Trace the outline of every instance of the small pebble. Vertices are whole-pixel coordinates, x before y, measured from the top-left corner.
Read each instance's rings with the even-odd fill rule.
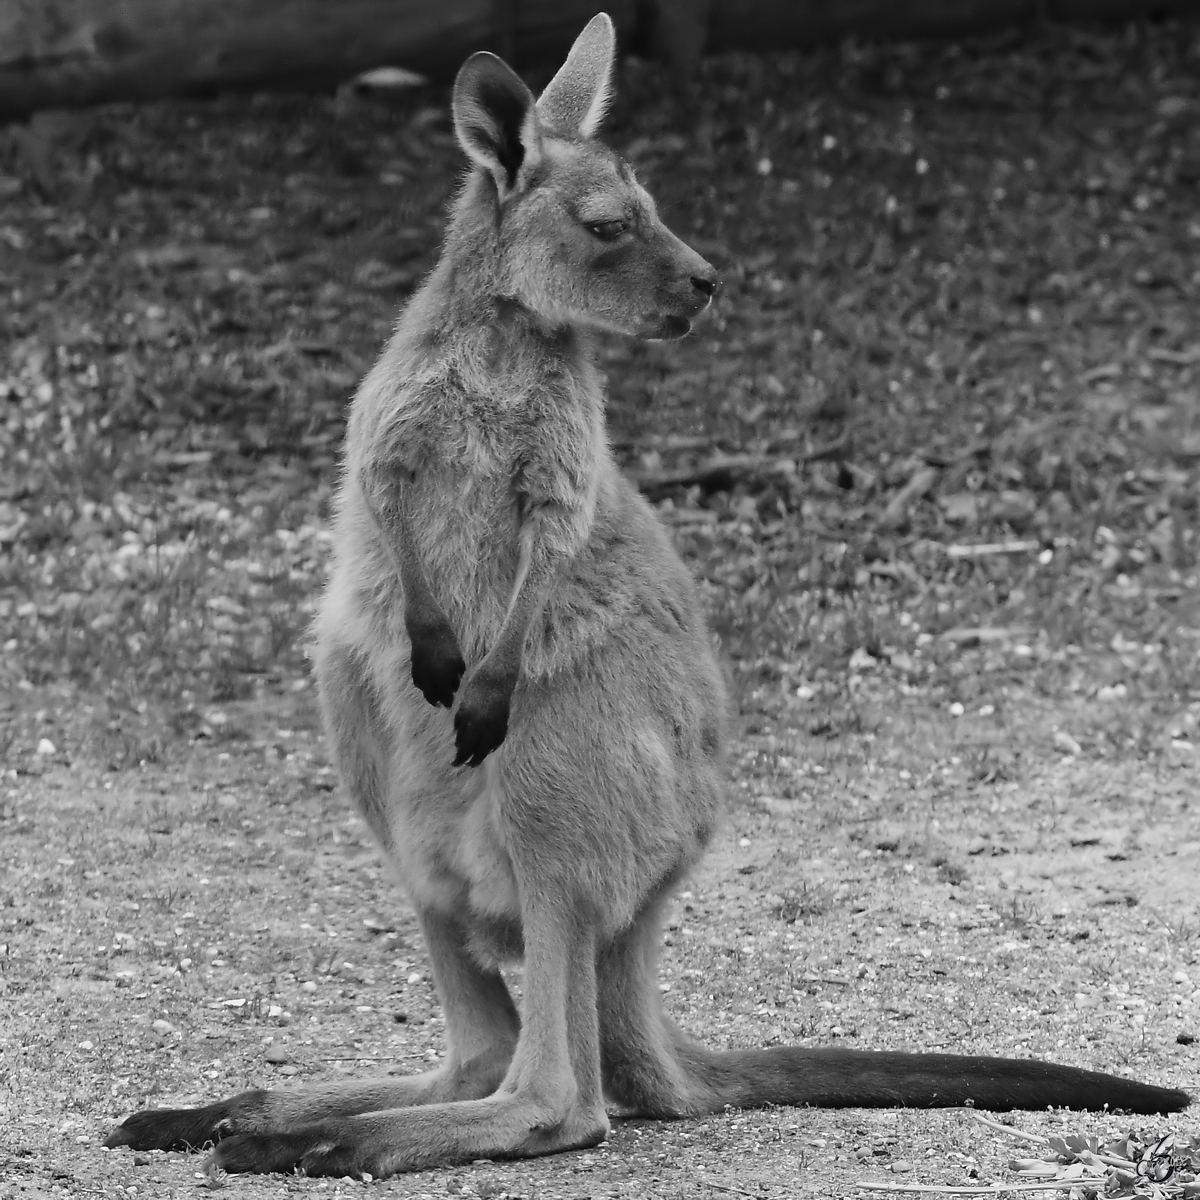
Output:
[[[57,747],[49,738],[41,738],[38,743],[36,753],[41,756],[49,756],[57,753]]]
[[[310,980],[304,982],[301,986],[302,990],[309,993],[317,991],[318,984],[314,981]]]
[[[1194,1044],[1197,1040],[1194,1034],[1184,1032],[1177,1035],[1176,1040],[1177,1044],[1188,1046]]]
[[[891,1171],[894,1173],[905,1173],[913,1170],[913,1163],[907,1160],[897,1160],[891,1164]]]
[[[413,972],[408,975],[406,983],[411,984],[416,984],[422,982],[424,977],[420,972]]]
[[[152,1023],[152,1027],[155,1032],[161,1035],[169,1035],[175,1031],[175,1027],[168,1021],[164,1019],[157,1019]]]
[[[265,1052],[265,1058],[267,1062],[274,1064],[281,1065],[287,1063],[290,1059],[290,1055],[285,1047],[274,1045],[270,1045]]]
[[[147,1166],[150,1164],[150,1160],[145,1154],[134,1154],[132,1161],[135,1167]]]
[[[959,702],[955,702],[950,705],[949,710],[951,716],[958,717],[964,716],[965,709],[963,704]]]

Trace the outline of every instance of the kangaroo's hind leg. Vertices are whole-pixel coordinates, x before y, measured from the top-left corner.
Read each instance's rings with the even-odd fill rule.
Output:
[[[387,800],[391,782],[389,767],[393,736],[386,726],[379,697],[363,651],[331,643],[325,639],[318,643],[314,657],[314,672],[317,677],[325,726],[344,787],[381,842],[387,838]]]
[[[522,916],[526,936],[525,1019],[509,1069],[498,1091],[482,1099],[375,1110],[312,1121],[299,1120],[276,1132],[231,1137],[216,1147],[215,1162],[226,1170],[258,1172],[302,1170],[309,1174],[377,1176],[480,1158],[521,1157],[593,1145],[607,1135],[608,1125],[601,1097],[595,1002],[595,939],[585,915],[575,911],[569,896],[552,888],[547,895],[523,897]]]
[[[352,1083],[311,1093],[281,1093],[282,1127],[376,1109],[480,1098],[494,1092],[505,1075],[519,1036],[520,1022],[507,987],[497,969],[482,967],[469,953],[467,931],[451,916],[429,909],[417,912],[444,1012],[447,1043],[445,1061],[435,1070],[397,1079]],[[386,816],[393,732],[388,729],[364,658],[350,649],[327,643],[318,655],[316,665],[326,723],[345,786],[382,841],[387,842]]]
[[[195,1109],[153,1109],[135,1113],[112,1131],[105,1144],[110,1147],[128,1145],[135,1149],[197,1149],[238,1133],[281,1137],[326,1120],[386,1109],[483,1098],[496,1091],[508,1070],[519,1035],[519,1018],[500,973],[480,968],[467,951],[462,933],[451,920],[424,913],[421,919],[446,1020],[447,1054],[437,1069],[413,1075],[323,1084],[284,1090],[253,1090]]]
[[[461,931],[446,918],[422,913],[422,923],[445,1016],[447,1047],[445,1058],[436,1069],[414,1075],[320,1084],[292,1089],[246,1091],[222,1101],[193,1109],[152,1109],[133,1114],[111,1132],[105,1144],[110,1147],[128,1145],[135,1149],[197,1149],[234,1134],[283,1136],[326,1120],[379,1110],[484,1098],[496,1091],[508,1070],[519,1035],[519,1018],[500,973],[481,968],[468,953]]]
[[[284,1090],[253,1090],[196,1109],[156,1109],[135,1113],[113,1131],[105,1144],[143,1149],[190,1149],[214,1143],[231,1134],[281,1135],[324,1120],[377,1110],[477,1099],[491,1095],[504,1079],[520,1034],[520,1021],[504,980],[497,970],[481,966],[468,950],[468,934],[451,916],[424,910],[418,914],[443,1007],[447,1042],[445,1059],[436,1069],[416,1075],[352,1081]],[[381,813],[387,779],[386,736],[378,706],[357,656],[338,648],[319,657],[319,669],[328,722],[346,782],[366,815]]]
[[[598,1007],[602,1069],[605,1091],[612,1100],[635,1115],[662,1118],[678,1117],[711,1110],[711,1100],[677,1052],[678,1032],[663,1010],[657,979],[663,900],[658,898],[641,913],[633,925],[600,952],[597,965]]]
[[[425,911],[419,915],[444,1015],[446,1043],[444,1059],[435,1069],[412,1075],[352,1081],[262,1093],[262,1116],[251,1125],[239,1124],[239,1132],[282,1133],[325,1119],[378,1110],[483,1098],[497,1091],[508,1070],[519,1037],[520,1021],[506,984],[497,971],[481,968],[468,951],[463,932],[451,918]]]
[[[789,1103],[789,1081],[804,1068],[792,1069],[772,1058],[772,1051],[727,1052],[711,1051],[689,1038],[664,1010],[657,982],[658,955],[661,942],[661,901],[654,902],[633,925],[602,952],[598,964],[598,1002],[601,1042],[601,1058],[606,1093],[616,1102],[638,1116],[664,1118],[691,1116],[722,1111],[726,1106],[753,1107],[768,1103]],[[800,1085],[791,1081],[791,1092],[800,1093]]]

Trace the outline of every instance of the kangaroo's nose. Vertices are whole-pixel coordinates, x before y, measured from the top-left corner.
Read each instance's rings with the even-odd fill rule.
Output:
[[[719,279],[715,276],[704,276],[692,275],[691,280],[694,287],[706,297],[711,299],[716,293],[720,285]]]

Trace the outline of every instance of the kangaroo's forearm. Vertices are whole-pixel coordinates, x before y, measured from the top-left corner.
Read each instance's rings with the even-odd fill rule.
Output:
[[[404,593],[406,622],[414,616],[419,624],[422,616],[441,612],[416,547],[411,510],[411,474],[400,468],[386,481],[372,471],[363,480],[362,493],[366,508],[378,532],[383,549],[395,569]]]
[[[535,530],[528,523],[519,534],[519,553],[517,569],[504,620],[495,642],[487,655],[490,665],[504,674],[511,674],[514,684],[519,673],[525,640],[530,627],[545,605],[554,571],[552,562],[546,555],[537,553]]]
[[[563,547],[571,541],[585,541],[586,532],[576,514],[565,512],[557,505],[544,505],[526,511],[518,535],[518,562],[503,623],[481,667],[498,677],[508,676],[514,686],[519,675],[527,633],[540,615],[570,556]],[[563,534],[570,529],[569,539]]]
[[[527,513],[520,528],[518,563],[504,621],[490,650],[468,678],[455,719],[456,747],[455,765],[477,766],[505,740],[512,698],[519,680],[527,634],[546,603],[569,554],[549,550],[548,545],[562,545],[547,526],[561,521],[564,514],[549,508]]]
[[[411,510],[411,473],[400,468],[381,480],[371,472],[363,481],[363,494],[366,508],[379,534],[381,543],[399,578],[404,596],[404,620],[411,647],[410,666],[413,683],[430,704],[449,708],[466,667],[455,635],[444,610],[435,596],[417,549]]]

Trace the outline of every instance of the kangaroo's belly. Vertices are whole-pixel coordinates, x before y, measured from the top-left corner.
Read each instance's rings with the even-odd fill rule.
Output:
[[[494,757],[476,770],[447,770],[450,746],[437,762],[427,760],[422,740],[406,740],[393,746],[393,772],[381,846],[398,882],[415,907],[453,918],[465,932],[472,954],[485,966],[496,967],[521,959],[524,942],[518,890],[503,809],[505,798],[502,773]]]
[[[433,764],[410,764],[404,760],[420,757],[420,744],[397,746],[384,848],[400,882],[415,905],[456,917],[466,925],[516,922],[520,912],[514,872],[502,816],[503,792],[498,771],[493,763],[473,771],[442,772]],[[409,769],[421,777],[405,779]]]
[[[319,654],[348,653],[360,664],[361,683],[379,722],[377,787],[350,789],[416,906],[452,914],[496,960],[520,949],[520,898],[515,880],[552,869],[570,876],[569,889],[606,915],[605,937],[628,925],[644,903],[695,861],[712,831],[719,803],[720,676],[704,638],[685,617],[691,598],[681,565],[651,572],[642,561],[664,535],[634,496],[629,521],[602,523],[600,532],[560,582],[529,637],[506,740],[478,769],[456,768],[452,712],[429,704],[414,687],[398,579],[382,590],[362,571],[363,555],[341,543],[317,624]],[[349,730],[339,753],[344,777],[354,779],[355,732]],[[469,671],[478,661],[463,644]]]
[[[342,760],[347,754],[374,758],[381,787],[350,790],[403,887],[416,905],[463,916],[472,911],[489,920],[501,920],[516,912],[516,892],[502,818],[503,789],[495,760],[473,770],[454,769],[453,719],[450,710],[430,705],[412,684],[409,646],[398,601],[390,608],[353,573],[335,568],[316,620],[316,667],[324,692],[330,688],[328,660],[332,655],[353,663],[349,681],[336,686],[354,688],[362,699],[357,705],[373,729],[348,731],[335,746]],[[343,774],[353,777],[356,764],[342,761]],[[325,703],[347,702],[326,694]]]

